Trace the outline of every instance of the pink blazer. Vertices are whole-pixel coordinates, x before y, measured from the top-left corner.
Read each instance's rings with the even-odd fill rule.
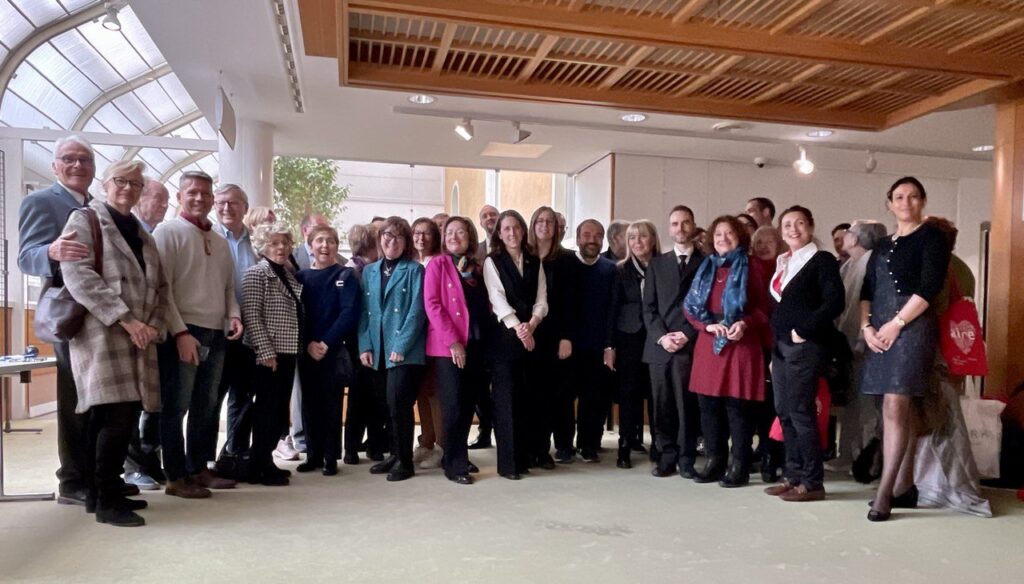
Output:
[[[461,276],[455,267],[451,256],[445,254],[433,257],[425,269],[423,298],[428,322],[426,344],[426,355],[437,357],[451,357],[450,346],[456,341],[466,345],[469,333],[469,313],[462,287]]]

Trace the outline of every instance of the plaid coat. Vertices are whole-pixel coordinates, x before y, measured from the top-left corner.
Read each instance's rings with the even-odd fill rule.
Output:
[[[264,258],[245,272],[242,282],[242,292],[243,296],[242,311],[245,334],[244,343],[255,351],[258,361],[265,361],[279,354],[295,355],[301,352],[300,344],[301,338],[297,306],[291,295],[269,265],[268,260]],[[292,274],[285,270],[288,282],[297,297],[301,298],[302,285],[297,282]]]
[[[164,311],[167,305],[167,285],[154,240],[141,226],[137,225],[143,241],[144,272],[128,245],[118,230],[103,202],[94,199],[88,206],[97,211],[103,239],[102,277],[94,270],[93,237],[87,218],[81,213],[73,213],[65,226],[64,234],[75,233],[77,240],[91,248],[88,257],[78,261],[60,262],[65,285],[75,299],[88,310],[83,327],[70,342],[71,367],[77,388],[78,402],[76,412],[84,413],[93,405],[140,401],[146,411],[155,412],[160,410],[160,388],[155,341],[142,351],[133,346],[129,335],[118,323],[120,318],[130,313],[134,318],[157,329],[161,335],[165,334]]]

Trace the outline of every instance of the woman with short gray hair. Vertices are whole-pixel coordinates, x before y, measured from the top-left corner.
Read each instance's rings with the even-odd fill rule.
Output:
[[[253,442],[248,482],[274,486],[287,485],[289,472],[273,465],[272,453],[279,438],[287,429],[289,420],[289,403],[302,336],[303,311],[300,299],[303,287],[286,267],[295,242],[290,227],[283,222],[257,225],[251,237],[255,252],[261,257],[260,261],[246,271],[242,281],[243,297],[242,311],[245,328],[244,343],[255,351],[257,370],[253,377],[255,394],[253,424]]]

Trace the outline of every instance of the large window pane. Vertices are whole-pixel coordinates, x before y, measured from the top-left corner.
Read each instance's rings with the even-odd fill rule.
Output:
[[[139,134],[143,133],[138,127],[133,124],[119,111],[111,104],[107,104],[97,112],[96,117],[111,133],[134,134]]]
[[[5,0],[0,0],[0,40],[8,49],[12,48],[29,36],[33,32],[35,28],[32,23],[25,19],[10,3]]]
[[[43,44],[34,51],[27,57],[27,61],[78,104],[83,106],[97,97],[101,92],[97,85],[87,78],[50,44]]]
[[[63,9],[59,3],[54,0],[6,0],[15,6],[26,16],[32,21],[36,29],[67,15],[67,12]]]
[[[116,98],[113,102],[128,119],[144,133],[154,128],[160,124],[133,93],[129,93]]]
[[[117,73],[84,38],[76,29],[62,34],[51,40],[52,44],[83,72],[87,76],[103,90],[107,90],[123,83],[123,79]]]
[[[48,118],[35,108],[27,103],[15,93],[7,91],[0,105],[0,120],[11,126],[26,128],[53,128],[57,126],[57,122]]]
[[[159,120],[161,124],[166,123],[181,117],[183,113],[168,96],[159,83],[155,81],[146,84],[134,91],[136,96]]]
[[[104,56],[117,71],[124,80],[136,78],[151,68],[131,46],[121,33],[108,30],[102,27],[99,22],[88,22],[77,29],[100,54]]]
[[[186,112],[194,110],[196,106],[188,93],[175,74],[171,74],[160,78],[159,82],[163,87],[181,111]]]
[[[119,20],[122,26],[121,32],[125,38],[138,52],[152,69],[165,63],[165,59],[129,6],[119,12]]]

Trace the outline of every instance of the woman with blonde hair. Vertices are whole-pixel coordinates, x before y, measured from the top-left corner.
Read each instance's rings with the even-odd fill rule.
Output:
[[[259,225],[266,224],[272,224],[277,221],[275,212],[272,207],[262,206],[254,206],[249,209],[243,218],[243,223],[250,233],[254,231]]]

